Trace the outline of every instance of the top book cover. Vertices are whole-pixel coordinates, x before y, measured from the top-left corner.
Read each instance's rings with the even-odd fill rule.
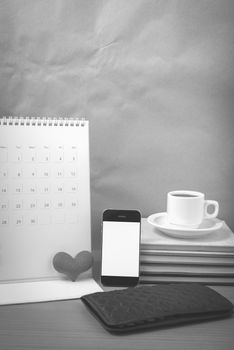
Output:
[[[141,223],[142,227],[141,232],[141,249],[148,250],[148,249],[165,250],[178,250],[201,251],[224,252],[234,252],[234,234],[225,222],[221,229],[212,233],[196,238],[177,238],[171,237],[161,232],[156,228],[147,222],[147,218],[143,218]]]

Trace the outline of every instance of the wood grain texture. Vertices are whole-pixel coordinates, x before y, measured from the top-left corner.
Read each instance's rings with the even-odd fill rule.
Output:
[[[73,349],[109,349],[113,350],[118,349],[135,349],[143,350],[151,349],[169,350],[181,349],[228,350],[233,348],[234,340],[234,317],[228,319],[218,320],[208,322],[163,329],[153,330],[136,334],[124,335],[118,336],[109,334],[87,310],[80,300],[67,301],[5,306],[0,306],[0,349],[4,350],[25,349],[23,350],[46,349],[62,349],[66,350]],[[234,287],[211,287],[226,297],[234,303]]]

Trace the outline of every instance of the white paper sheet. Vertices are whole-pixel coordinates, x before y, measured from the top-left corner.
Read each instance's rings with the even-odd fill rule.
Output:
[[[102,291],[101,287],[96,283],[94,279],[90,278],[89,279],[85,279],[75,282],[65,280],[42,281],[19,283],[10,283],[0,284],[0,305],[14,304],[27,303],[42,302],[51,301],[72,299],[76,299],[86,294]]]

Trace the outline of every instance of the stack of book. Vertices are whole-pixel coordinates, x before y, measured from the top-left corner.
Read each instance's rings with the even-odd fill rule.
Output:
[[[179,239],[170,237],[155,228],[147,222],[147,219],[142,219],[141,243],[140,258],[140,283],[166,283],[193,282],[214,285],[234,285],[234,234],[226,224],[219,230],[202,237],[196,238]]]

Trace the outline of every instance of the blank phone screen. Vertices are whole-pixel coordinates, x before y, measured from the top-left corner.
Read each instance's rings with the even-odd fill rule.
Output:
[[[101,272],[102,276],[114,276],[139,277],[139,251],[140,229],[140,222],[131,222],[103,221],[103,229],[102,252],[102,270]]]

